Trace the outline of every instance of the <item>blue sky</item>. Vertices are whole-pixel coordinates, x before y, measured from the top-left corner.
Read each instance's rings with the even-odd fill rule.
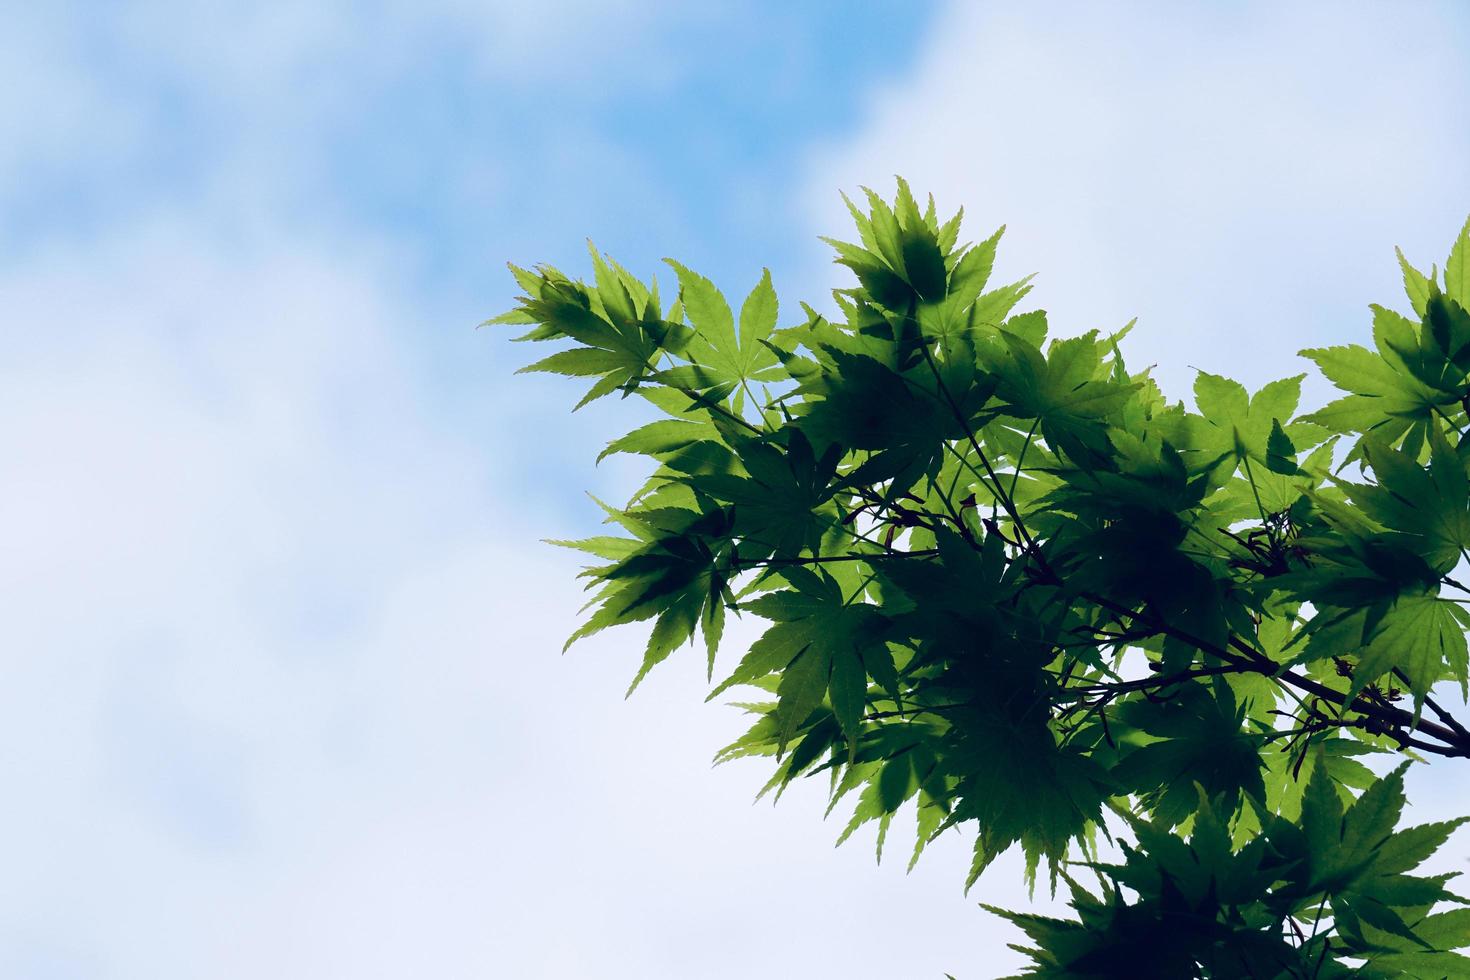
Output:
[[[538,542],[591,532],[598,517],[584,490],[616,498],[639,478],[633,463],[591,460],[636,409],[609,401],[571,416],[573,388],[512,372],[529,355],[476,323],[511,303],[507,260],[583,270],[587,237],[643,275],[674,255],[741,296],[769,265],[787,312],[840,283],[815,235],[845,232],[839,191],[904,175],[969,216],[971,238],[1008,224],[997,275],[1041,274],[1033,297],[1063,334],[1140,319],[1129,355],[1184,397],[1196,364],[1257,384],[1295,370],[1299,347],[1365,338],[1368,302],[1399,302],[1393,244],[1422,265],[1441,259],[1469,208],[1470,18],[1459,4],[898,4],[512,4],[338,2],[51,4],[8,9],[0,49],[0,404],[0,578],[8,681],[0,690],[0,769],[12,801],[0,814],[0,975],[22,977],[371,976],[521,977],[994,976],[1016,961],[976,901],[1025,902],[1013,861],[961,896],[966,841],[947,837],[906,877],[899,859],[875,867],[868,840],[833,850],[818,788],[752,808],[760,766],[709,768],[708,758],[741,728],[735,711],[705,704],[698,657],[670,663],[625,704],[640,637],[608,634],[556,655],[580,605],[575,560]]]

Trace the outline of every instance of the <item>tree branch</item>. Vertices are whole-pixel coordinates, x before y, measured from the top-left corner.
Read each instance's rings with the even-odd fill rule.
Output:
[[[1321,699],[1375,720],[1387,729],[1406,729],[1429,735],[1449,748],[1439,754],[1470,758],[1470,737],[1445,726],[1415,716],[1410,712],[1392,705],[1371,703],[1358,696],[1350,700],[1346,694],[1285,668],[1239,638],[1231,636],[1227,644],[1238,653],[1196,636],[1162,620],[1091,593],[1081,593],[1082,597],[1114,612],[1132,619],[1145,618],[1149,625],[1229,664],[1242,667],[1242,672],[1254,672],[1282,681]]]
[[[895,551],[828,556],[758,559],[736,559],[732,564],[741,568],[807,566],[852,561],[878,561],[892,559],[921,558],[934,556],[938,553],[937,549],[921,549],[907,552]]]

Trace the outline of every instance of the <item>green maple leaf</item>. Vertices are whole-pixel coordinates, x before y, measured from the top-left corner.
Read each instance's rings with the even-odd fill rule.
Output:
[[[589,568],[582,573],[598,591],[589,604],[598,608],[568,639],[564,647],[609,627],[647,620],[655,620],[640,668],[627,691],[630,695],[649,671],[702,627],[705,636],[711,665],[722,628],[729,566],[723,545],[729,532],[728,515],[721,511],[703,512],[671,507],[622,511],[604,506],[610,517],[634,535],[633,539],[602,537],[585,540],[550,542],[611,559],[611,564]]]
[[[1395,450],[1377,438],[1367,437],[1361,442],[1362,452],[1376,479],[1376,484],[1342,483],[1345,492],[1364,514],[1393,533],[1393,538],[1420,556],[1440,574],[1453,570],[1470,546],[1470,483],[1463,463],[1449,447],[1437,426],[1430,426],[1431,461],[1427,470],[1409,455]]]
[[[598,463],[611,454],[622,453],[640,454],[663,460],[702,442],[716,442],[719,438],[718,430],[709,422],[680,419],[661,419],[646,424],[611,442],[597,457]]]
[[[735,684],[749,684],[778,671],[783,674],[777,691],[778,751],[783,751],[802,724],[829,692],[839,725],[850,738],[856,736],[867,689],[864,679],[859,694],[857,677],[866,677],[863,659],[889,656],[881,641],[884,618],[872,603],[846,601],[835,579],[798,569],[789,569],[782,573],[803,587],[769,593],[743,604],[742,608],[776,622],[752,646],[732,674],[709,694],[712,699]]]
[[[1465,688],[1467,677],[1467,648],[1462,615],[1452,603],[1430,595],[1402,596],[1394,601],[1365,641],[1357,663],[1349,693],[1353,695],[1397,667],[1410,679],[1409,688],[1414,697],[1416,710],[1432,685],[1445,676],[1452,676]]]
[[[1245,466],[1251,483],[1264,482],[1265,473],[1249,465],[1253,461],[1271,472],[1289,476],[1297,471],[1295,456],[1299,447],[1315,446],[1326,437],[1327,432],[1309,423],[1291,421],[1298,405],[1303,374],[1266,384],[1252,396],[1238,382],[1200,370],[1194,388],[1197,406],[1205,427],[1191,427],[1185,443],[1194,457]],[[1233,467],[1217,472],[1214,479],[1219,482]]]
[[[1470,310],[1470,219],[1466,220],[1453,246],[1446,264],[1445,273],[1445,295],[1463,310]],[[1420,305],[1419,312],[1423,315],[1425,309]]]
[[[973,384],[973,376],[960,378],[960,371],[948,372],[945,395],[938,391],[928,367],[914,368],[912,378],[869,356],[824,345],[823,354],[834,368],[805,380],[801,389],[809,398],[808,408],[795,424],[810,437],[813,446],[868,453],[862,464],[846,476],[848,484],[871,484],[889,481],[884,494],[891,499],[909,488],[925,474],[935,472],[945,456],[945,441],[964,437],[965,428],[955,420],[956,409],[964,419],[974,418],[985,407],[994,385],[984,382]]]
[[[1355,345],[1303,350],[1299,353],[1315,362],[1323,374],[1339,388],[1350,393],[1304,418],[1337,433],[1372,434],[1389,445],[1401,445],[1407,454],[1417,457],[1437,412],[1455,406],[1460,399],[1464,371],[1457,371],[1432,344],[1432,332],[1423,330],[1403,316],[1375,304],[1373,333],[1377,352]]]
[[[1266,453],[1265,460],[1268,470],[1278,474],[1288,476],[1296,474],[1298,470],[1296,459],[1297,450],[1293,442],[1282,427],[1279,418],[1273,417],[1271,430],[1266,441]]]
[[[1161,826],[1174,826],[1194,812],[1198,804],[1196,784],[1211,796],[1224,795],[1234,800],[1242,790],[1259,798],[1264,795],[1260,736],[1242,730],[1245,706],[1237,706],[1230,688],[1222,682],[1213,689],[1198,683],[1185,684],[1169,700],[1155,703],[1139,697],[1119,707],[1118,718],[1150,740],[1126,753],[1111,774],[1122,785],[1141,794],[1141,800]]]
[[[523,368],[520,372],[547,372],[576,377],[598,377],[576,408],[620,389],[626,394],[652,373],[652,364],[662,351],[681,349],[688,332],[659,319],[656,296],[648,292],[620,267],[610,266],[589,243],[597,275],[597,287],[594,292],[549,267],[542,267],[536,275],[516,269],[518,279],[527,291],[515,309],[485,323],[534,323],[536,328],[516,340],[572,339],[581,345],[549,356]]]
[[[729,505],[733,508],[733,534],[741,538],[747,558],[768,554],[781,558],[794,558],[805,550],[815,551],[822,533],[831,527],[836,518],[829,502],[841,450],[831,446],[819,458],[800,429],[790,429],[784,453],[776,444],[727,431],[726,438],[746,473],[723,471],[693,473],[681,479],[697,492]]]
[[[870,215],[863,215],[849,199],[847,204],[858,228],[863,247],[828,238],[823,239],[838,252],[837,262],[852,269],[870,299],[889,310],[903,313],[916,303],[941,301],[946,295],[947,267],[940,237],[941,231],[931,213],[921,215],[906,183],[900,181],[900,193],[893,209],[871,189],[863,188],[870,207]]]
[[[1027,855],[1028,878],[1033,879],[1040,859],[1044,858],[1054,867],[1063,860],[1070,845],[1101,820],[1101,803],[1113,787],[1107,773],[1085,753],[1057,745],[1050,732],[1033,717],[1018,719],[1006,711],[1003,697],[983,698],[977,711],[954,714],[958,738],[949,759],[963,774],[959,789],[960,799],[948,823],[974,819],[979,828],[966,885],[969,889],[994,859],[1018,841]]]
[[[777,363],[776,355],[762,342],[769,338],[776,325],[778,306],[769,271],[765,270],[761,279],[742,305],[738,334],[732,311],[723,296],[711,281],[670,258],[665,260],[679,276],[681,304],[695,331],[682,352],[704,370],[700,388],[723,384],[735,385],[752,380],[766,380],[769,369]]]
[[[1285,893],[1306,896],[1325,895],[1331,902],[1339,930],[1361,943],[1364,924],[1432,951],[1431,943],[1411,927],[1400,910],[1425,908],[1454,896],[1443,888],[1443,878],[1423,878],[1406,874],[1447,840],[1449,835],[1469,818],[1395,831],[1405,802],[1402,778],[1407,762],[1369,787],[1347,809],[1323,767],[1315,770],[1304,795],[1299,833],[1285,833],[1280,842],[1288,859],[1300,855],[1300,863],[1289,872],[1294,886]]]
[[[1096,449],[1102,420],[1126,404],[1139,384],[1114,380],[1101,364],[1106,345],[1099,342],[1096,329],[1078,337],[1052,342],[1044,355],[1038,345],[1047,330],[1045,314],[1039,311],[1012,318],[979,348],[978,355],[983,366],[999,380],[997,393],[1004,402],[1004,413],[1022,421],[1036,420],[1049,445],[1084,459],[1087,446]]]

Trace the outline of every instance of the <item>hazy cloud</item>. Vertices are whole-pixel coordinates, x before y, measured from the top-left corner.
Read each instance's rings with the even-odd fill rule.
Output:
[[[1049,311],[1054,332],[1115,331],[1136,315],[1140,320],[1125,350],[1136,367],[1156,362],[1167,395],[1187,396],[1195,365],[1232,375],[1253,386],[1306,366],[1292,355],[1303,346],[1361,340],[1369,331],[1368,302],[1404,305],[1393,245],[1426,267],[1443,257],[1470,208],[1463,162],[1470,157],[1470,128],[1446,124],[1470,95],[1470,19],[1457,4],[1250,3],[1210,5],[1047,3],[1018,8],[992,4],[951,4],[936,21],[917,72],[874,97],[864,126],[814,155],[804,196],[811,228],[829,234],[850,224],[835,191],[867,184],[891,194],[891,173],[904,174],[919,191],[931,191],[948,212],[964,204],[971,241],[1007,224],[996,275],[1006,281],[1039,271],[1030,301]]]
[[[566,474],[614,498],[638,478],[626,460],[585,465],[630,407],[608,403],[570,418],[565,387],[508,375],[523,355],[468,327],[497,303],[467,313],[465,282],[438,293],[432,256],[398,225],[397,194],[484,216],[487,278],[505,257],[535,260],[543,237],[612,226],[661,235],[685,218],[633,145],[554,112],[529,143],[510,129],[437,150],[464,105],[418,105],[396,76],[460,58],[530,119],[538,91],[595,86],[598,97],[668,86],[692,54],[665,51],[655,29],[693,14],[587,5],[196,5],[143,4],[88,16],[61,6],[15,20],[0,46],[16,82],[0,98],[0,207],[8,216],[0,278],[8,328],[0,332],[0,588],[7,682],[0,690],[0,771],[15,803],[1,814],[0,974],[20,976],[512,976],[989,975],[1018,960],[999,944],[1018,938],[973,904],[1024,902],[1014,854],[962,898],[967,839],[950,834],[905,878],[901,827],[889,837],[894,859],[875,868],[868,836],[834,852],[819,785],[795,787],[777,809],[747,804],[767,773],[759,763],[710,771],[708,757],[742,728],[734,710],[705,705],[701,657],[676,658],[622,703],[643,639],[625,630],[556,654],[576,615],[575,558],[535,539],[588,533],[590,507],[570,516]],[[800,189],[814,232],[842,227],[834,190],[904,172],[950,205],[972,204],[971,233],[1013,223],[1001,273],[1044,272],[1037,295],[1065,332],[1142,315],[1137,356],[1244,364],[1249,350],[1290,350],[1334,326],[1341,303],[1358,337],[1362,302],[1394,295],[1391,242],[1433,259],[1470,204],[1449,177],[1466,139],[1421,108],[1464,88],[1454,44],[1363,7],[1330,33],[1306,13],[1193,14],[1174,23],[1080,7],[1044,20],[955,4],[930,33],[914,74],[869,105],[857,133],[816,155]],[[391,100],[446,116],[423,130]],[[542,223],[515,223],[527,198],[545,199]],[[1295,69],[1285,54],[1306,42],[1324,47]],[[352,212],[350,190],[383,209]],[[852,935],[914,939],[852,944]]]

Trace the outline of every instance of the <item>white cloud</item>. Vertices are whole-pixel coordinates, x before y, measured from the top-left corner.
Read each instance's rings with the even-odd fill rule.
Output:
[[[420,63],[427,53],[442,61],[466,60],[488,78],[514,78],[547,86],[582,85],[608,71],[618,71],[620,94],[634,87],[667,84],[683,56],[674,50],[661,62],[640,58],[634,39],[677,20],[697,19],[700,15],[662,2],[631,5],[591,0],[552,0],[534,5],[510,2],[475,3],[468,0],[391,0],[367,5],[339,0],[307,5],[271,0],[245,5],[214,1],[191,5],[184,13],[173,0],[147,0],[131,5],[113,21],[117,41],[152,74],[186,84],[191,98],[205,94],[232,108],[274,121],[330,106],[351,112],[369,105],[373,87]],[[636,59],[637,74],[625,73]]]
[[[316,188],[320,129],[414,53],[399,45],[397,6],[366,20],[260,4],[247,10],[140,3],[89,28],[114,59],[109,72],[90,61],[79,16],[59,9],[6,33],[49,103],[0,103],[0,125],[16,136],[0,163],[0,205],[24,200],[30,179],[57,161],[89,173],[126,169],[179,137],[203,147],[177,186],[116,207],[95,239],[54,231],[1,269],[0,412],[0,588],[7,683],[0,690],[0,768],[11,804],[0,815],[0,856],[9,884],[0,903],[0,974],[7,976],[744,977],[769,968],[875,977],[989,961],[985,919],[957,894],[965,848],[957,836],[907,880],[898,861],[876,869],[862,842],[832,853],[836,827],[820,822],[820,792],[794,792],[780,811],[747,807],[764,767],[709,769],[709,756],[740,729],[735,714],[705,705],[697,656],[658,672],[631,705],[619,701],[642,640],[626,634],[556,657],[579,603],[570,555],[550,553],[537,539],[585,530],[560,524],[558,494],[523,495],[520,458],[545,454],[548,435],[564,431],[588,462],[620,411],[566,425],[567,392],[509,378],[513,364],[497,361],[468,417],[507,421],[485,431],[448,417],[431,386],[443,364],[425,364],[425,314],[436,302],[407,288],[413,261],[396,245],[288,208]],[[653,17],[566,5],[564,19],[520,7],[445,7],[415,18],[416,29],[470,30],[487,73],[590,71],[638,55],[618,42]],[[955,937],[952,945],[834,948],[828,937],[853,930]],[[466,360],[499,343],[467,324],[443,355]],[[207,126],[183,133],[172,113],[204,106]],[[610,463],[596,479],[606,490],[632,482],[627,468]],[[791,917],[766,917],[772,893],[791,895]],[[556,43],[558,57],[539,64],[537,43]],[[660,84],[641,64],[637,84]]]
[[[536,427],[473,433],[437,414],[410,347],[415,314],[386,251],[281,226],[221,237],[206,213],[153,222],[34,255],[0,274],[10,329],[0,339],[0,455],[8,461],[0,502],[7,684],[0,688],[0,771],[14,804],[0,814],[0,855],[10,886],[0,904],[0,974],[71,976],[748,976],[760,969],[865,976],[985,969],[997,961],[984,937],[1013,936],[959,896],[966,845],[954,836],[906,879],[901,858],[875,869],[866,841],[832,852],[837,826],[821,822],[819,788],[795,790],[778,810],[748,806],[765,766],[708,768],[710,754],[741,730],[734,712],[703,704],[702,657],[691,655],[655,674],[629,704],[620,699],[642,639],[626,632],[556,655],[578,606],[573,558],[535,540],[572,532],[549,501],[506,496],[495,460],[539,451],[569,395],[556,391]],[[832,943],[832,935],[922,935],[924,945]],[[506,363],[487,400],[547,396],[513,390]],[[467,356],[494,340],[465,327],[453,355]],[[788,895],[782,916],[768,913],[772,895]],[[1015,892],[1016,867],[994,871]]]
[[[0,88],[0,207],[7,211],[0,246],[11,236],[95,226],[122,216],[140,220],[163,202],[196,201],[203,195],[229,198],[232,222],[251,225],[268,212],[340,218],[337,186],[404,159],[423,167],[420,123],[426,117],[447,125],[439,176],[464,193],[467,208],[501,202],[512,194],[504,177],[530,149],[538,156],[556,148],[518,134],[485,131],[488,116],[530,112],[542,101],[574,92],[580,102],[597,105],[672,88],[695,56],[675,46],[648,57],[673,27],[720,16],[719,8],[561,0],[537,3],[455,1],[297,4],[270,0],[251,4],[142,0],[106,8],[65,2],[9,11],[0,45],[6,84]],[[541,125],[570,129],[570,146],[586,135],[581,121],[559,119],[554,112]],[[346,175],[339,155],[359,153]]]
[[[575,613],[574,560],[535,539],[576,534],[554,493],[524,493],[525,461],[564,436],[587,462],[619,411],[566,422],[567,390],[508,376],[515,364],[498,358],[463,416],[450,417],[432,387],[448,359],[484,358],[499,340],[424,322],[435,301],[409,287],[415,255],[295,205],[321,186],[309,168],[319,128],[407,56],[399,4],[361,21],[275,5],[194,11],[144,3],[125,14],[134,87],[109,88],[81,60],[79,21],[29,25],[31,79],[54,94],[51,116],[12,96],[0,103],[0,128],[28,135],[0,157],[0,203],[19,196],[19,178],[49,161],[131,150],[170,132],[166,109],[138,95],[160,77],[219,108],[220,142],[167,207],[143,199],[127,224],[90,239],[60,237],[0,269],[7,328],[0,332],[0,588],[7,682],[0,689],[0,772],[13,803],[0,814],[0,974],[20,976],[516,976],[989,975],[1017,959],[998,945],[1017,936],[973,907],[974,899],[1020,903],[1014,855],[963,900],[964,840],[949,837],[906,878],[899,859],[875,869],[865,840],[833,852],[818,786],[793,791],[778,809],[747,806],[765,767],[708,769],[707,757],[740,729],[733,712],[706,705],[698,655],[669,663],[627,705],[618,698],[638,658],[636,630],[555,655]],[[1156,108],[1186,136],[1181,150],[1137,118],[1101,121],[1156,76],[1089,55],[1083,28],[1049,39],[1006,14],[984,20],[956,8],[936,32],[914,80],[874,107],[869,132],[813,170],[820,231],[835,227],[832,190],[900,170],[977,211],[971,227],[1012,220],[1009,269],[1040,269],[1063,330],[1206,309],[1220,323],[1234,314],[1191,299],[1217,279],[1180,280],[1180,271],[1230,255],[1257,215],[1305,193],[1334,243],[1358,226],[1301,175],[1259,208],[1242,190],[1239,215],[1186,262],[1161,208],[1202,229],[1230,208],[1193,203],[1188,184],[1132,177],[1140,142],[1171,167],[1221,153],[1175,95]],[[586,71],[610,58],[640,74],[646,48],[617,47],[655,16],[567,4],[557,19],[521,6],[441,5],[413,23],[462,35],[489,72],[543,79],[567,64],[534,60],[551,24],[560,55]],[[1450,131],[1408,122],[1326,185],[1341,189],[1424,148],[1415,185],[1437,181]],[[1305,266],[1250,295],[1264,309],[1318,274],[1326,294],[1383,260],[1399,206],[1367,188],[1373,253],[1361,264]],[[1431,41],[1364,98],[1381,108],[1447,67]],[[1402,208],[1431,257],[1458,213],[1424,191]],[[1229,108],[1230,97],[1155,38],[1132,53],[1172,67],[1174,85],[1212,85],[1202,105]],[[1294,118],[1288,108],[1256,126],[1238,106],[1224,130],[1259,135]],[[1257,235],[1279,252],[1299,227],[1300,208]],[[610,462],[586,481],[615,491],[633,476]],[[1260,160],[1238,158],[1253,194],[1271,183]],[[1078,150],[1061,131],[1076,125],[1094,141]],[[1013,213],[981,193],[1008,187]],[[502,175],[478,174],[493,200]],[[956,91],[987,92],[978,111]],[[977,34],[995,59],[974,59]]]
[[[1470,96],[1464,9],[1446,3],[1399,7],[1362,3],[1188,5],[1053,3],[1019,7],[955,3],[940,12],[913,77],[894,83],[873,100],[860,131],[821,150],[810,162],[802,198],[813,230],[829,235],[850,225],[835,190],[865,184],[891,195],[891,174],[900,173],[950,211],[963,204],[972,241],[1008,225],[996,273],[1006,281],[1039,271],[1031,301],[1049,310],[1054,331],[1112,330],[1139,316],[1126,351],[1137,366],[1157,362],[1166,393],[1184,397],[1193,383],[1188,364],[1233,375],[1253,385],[1305,369],[1295,350],[1313,344],[1357,342],[1369,336],[1368,302],[1403,305],[1393,244],[1422,265],[1441,260],[1470,207],[1463,162],[1470,156],[1470,129],[1446,121]]]
[[[23,197],[21,190],[47,180],[57,172],[69,172],[80,159],[119,154],[133,147],[140,121],[136,108],[114,104],[98,80],[74,69],[83,55],[79,29],[80,12],[40,5],[25,5],[6,11],[6,29],[0,33],[0,65],[4,65],[4,85],[0,85],[0,207]]]

